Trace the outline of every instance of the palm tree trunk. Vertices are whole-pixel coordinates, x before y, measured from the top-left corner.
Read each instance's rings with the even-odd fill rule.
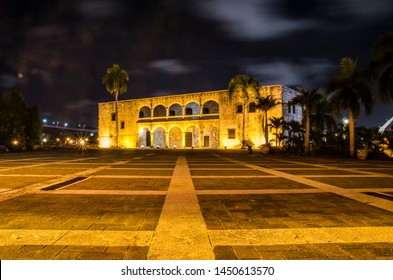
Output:
[[[305,151],[306,155],[309,155],[310,151],[309,142],[310,126],[310,120],[308,111],[307,109],[306,116],[306,132],[304,145],[305,147]]]
[[[276,134],[276,140],[275,138],[276,147],[278,147],[278,128],[275,128]]]
[[[116,129],[116,147],[119,148],[119,132],[118,115],[118,95],[116,92],[115,97],[115,113]]]
[[[354,118],[352,110],[349,110],[349,133],[350,151],[350,156],[353,157],[355,156],[355,127]]]
[[[264,128],[265,140],[265,144],[267,145],[269,144],[268,129],[267,116],[268,118],[267,111],[264,111]]]
[[[243,113],[242,128],[242,147],[245,140],[245,122],[246,114],[245,109],[246,111],[245,102],[243,102]]]

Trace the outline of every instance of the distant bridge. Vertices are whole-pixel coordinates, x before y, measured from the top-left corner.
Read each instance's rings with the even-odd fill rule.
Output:
[[[71,133],[96,133],[99,131],[96,129],[79,127],[77,128],[71,127],[67,127],[52,125],[43,125],[43,128],[47,130],[49,130],[56,131],[54,130],[61,131],[67,131]]]

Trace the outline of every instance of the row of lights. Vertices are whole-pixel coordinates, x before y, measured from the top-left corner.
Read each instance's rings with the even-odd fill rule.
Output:
[[[87,143],[89,139],[87,137],[85,138],[79,138],[76,140],[72,139],[69,137],[68,136],[65,140],[65,144],[78,144],[83,145],[87,144]],[[43,138],[42,141],[43,143],[47,143],[48,141],[48,139],[47,138]],[[56,138],[56,142],[60,142],[60,138]],[[16,143],[15,145],[17,145]]]
[[[52,121],[52,125],[58,127],[59,127],[60,122],[59,121],[53,122],[55,121]],[[47,119],[43,119],[42,121],[44,125],[50,124]],[[83,125],[79,124],[78,125],[79,128],[83,128],[84,129],[86,125],[84,123]],[[68,126],[68,124],[66,121],[63,126],[65,128],[69,127]]]

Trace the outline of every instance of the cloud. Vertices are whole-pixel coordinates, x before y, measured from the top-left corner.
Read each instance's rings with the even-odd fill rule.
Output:
[[[82,1],[77,1],[77,9],[79,13],[86,17],[91,18],[109,18],[122,15],[126,12],[125,11],[123,5],[118,1],[114,0],[110,1],[100,0],[84,0]]]
[[[318,88],[323,86],[331,76],[332,72],[336,69],[336,65],[324,59],[305,59],[301,62],[279,61],[255,64],[245,63],[244,67],[244,71],[248,73],[250,76],[254,76],[264,84],[282,84],[290,86],[300,86],[307,89],[312,88]]]
[[[0,75],[0,84],[3,88],[7,88],[8,89],[17,85],[18,81],[18,79],[16,75],[15,76],[7,74],[4,74]]]
[[[341,11],[342,13],[351,15],[365,19],[369,19],[380,18],[390,15],[393,8],[393,4],[392,4],[391,0],[374,0],[371,2],[368,0],[344,0],[336,3],[337,7],[334,11],[332,10],[329,12],[336,12],[336,13]]]
[[[30,36],[35,37],[40,37],[38,38],[46,37],[50,37],[58,35],[60,36],[65,34],[66,32],[66,28],[62,26],[56,25],[48,25],[44,26],[41,26],[33,28],[31,30],[29,34]]]
[[[236,38],[244,40],[248,40],[269,39],[279,37],[291,32],[302,30],[314,27],[319,23],[315,20],[307,19],[293,19],[287,18],[280,14],[272,1],[268,0],[261,1],[257,0],[247,0],[243,1],[233,0],[212,0],[210,1],[201,1],[198,6],[202,15],[211,19],[221,22],[222,26],[228,33]]]
[[[86,99],[82,99],[66,105],[65,107],[66,109],[75,110],[81,110],[89,108],[87,107],[97,106],[97,102]]]
[[[149,62],[149,67],[160,71],[169,74],[174,74],[172,75],[181,74],[186,74],[192,71],[192,69],[177,59],[165,59],[161,60],[157,60],[150,63]]]

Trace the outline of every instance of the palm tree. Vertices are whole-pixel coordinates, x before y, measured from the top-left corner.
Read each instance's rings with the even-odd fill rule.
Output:
[[[259,109],[263,111],[264,115],[263,114],[262,127],[264,132],[265,140],[265,145],[269,145],[268,125],[268,111],[270,110],[279,104],[281,103],[271,95],[269,95],[264,97],[258,96],[257,98],[259,103],[255,106]]]
[[[297,89],[300,93],[300,94],[296,96],[289,102],[288,101],[288,106],[297,105],[298,105],[302,106],[303,110],[303,115],[305,119],[305,139],[304,143],[305,153],[308,155],[310,151],[309,143],[310,135],[310,112],[312,112],[314,108],[316,103],[320,101],[323,97],[324,96],[320,93],[319,93],[317,89],[314,89],[307,91],[299,86]]]
[[[389,32],[383,36],[378,39],[374,47],[372,55],[372,60],[368,69],[371,70],[373,78],[377,78],[378,84],[378,93],[380,98],[382,102],[387,103],[393,100],[393,32]]]
[[[322,99],[317,101],[313,109],[310,113],[310,126],[314,130],[333,130],[337,127],[335,118],[331,115],[332,109],[332,105],[326,98],[322,98]]]
[[[297,153],[298,150],[301,154],[304,147],[304,139],[303,141],[304,135],[304,126],[299,122],[294,120],[290,120],[292,121],[287,122],[284,128],[288,130],[288,140],[290,144],[290,148]]]
[[[129,79],[128,73],[124,70],[120,68],[119,64],[113,64],[113,66],[107,69],[106,74],[102,79],[102,83],[106,86],[106,90],[111,94],[115,96],[115,110],[116,132],[116,139],[117,147],[119,147],[119,134],[118,111],[118,95],[127,92],[127,83]]]
[[[246,105],[250,95],[254,94],[254,96],[259,96],[260,82],[255,78],[250,77],[244,74],[238,74],[230,80],[228,88],[229,96],[231,100],[236,93],[241,93],[243,103],[242,108],[243,117],[242,128],[242,144],[245,140],[245,119]]]
[[[332,109],[332,105],[325,97],[316,103],[313,109],[310,113],[310,133],[316,144],[317,148],[323,143],[323,138],[325,138],[328,133],[326,132],[336,130],[337,126],[335,118],[331,115]]]
[[[340,62],[340,69],[333,79],[329,81],[325,87],[326,93],[331,95],[330,101],[332,105],[333,112],[339,116],[343,110],[348,110],[349,126],[350,156],[354,158],[355,152],[355,119],[359,114],[362,105],[367,115],[371,113],[374,103],[374,96],[373,96],[366,78],[365,77],[365,72],[359,69],[351,58],[342,58]]]
[[[271,117],[270,119],[269,117],[270,124],[268,125],[270,128],[270,132],[273,128],[275,129],[275,133],[276,139],[275,138],[276,147],[278,147],[279,142],[278,144],[279,137],[278,130],[286,125],[285,119],[283,117],[277,118],[279,117]]]

